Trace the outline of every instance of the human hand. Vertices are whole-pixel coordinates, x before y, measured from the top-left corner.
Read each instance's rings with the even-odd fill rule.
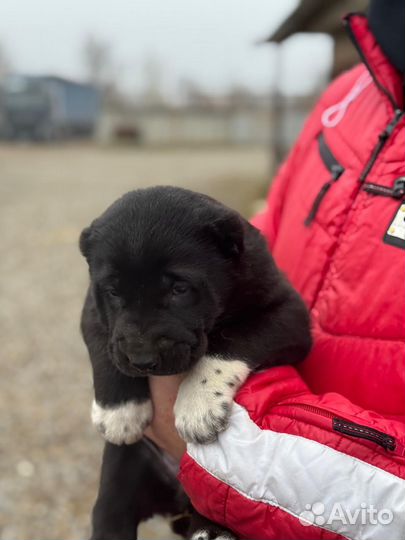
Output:
[[[153,405],[153,418],[151,424],[145,431],[145,435],[161,448],[169,453],[169,454],[179,461],[186,450],[186,444],[179,436],[176,429],[173,410],[179,387],[185,375],[180,373],[180,375],[162,376],[149,376],[149,383],[150,393]]]

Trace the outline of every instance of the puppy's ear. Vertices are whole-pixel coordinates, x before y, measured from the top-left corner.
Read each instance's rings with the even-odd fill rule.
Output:
[[[242,254],[244,250],[244,230],[242,221],[238,214],[232,213],[216,220],[208,226],[211,232],[211,233],[215,238],[218,246],[227,258],[239,258]]]
[[[89,226],[84,229],[81,233],[79,241],[79,247],[82,254],[85,258],[88,258],[89,254],[91,241],[92,231],[92,226]]]

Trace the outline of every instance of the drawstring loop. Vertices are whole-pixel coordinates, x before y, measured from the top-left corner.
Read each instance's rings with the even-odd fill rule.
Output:
[[[367,72],[363,72],[346,96],[339,102],[333,105],[324,111],[321,118],[324,127],[334,127],[338,125],[343,118],[349,106],[360,94],[372,81],[372,76]]]

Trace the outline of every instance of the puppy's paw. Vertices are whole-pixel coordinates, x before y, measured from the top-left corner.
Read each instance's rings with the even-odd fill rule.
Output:
[[[217,357],[207,357],[202,358],[189,373],[180,386],[174,409],[176,427],[180,436],[187,442],[204,444],[215,441],[219,433],[225,430],[228,424],[234,395],[248,375],[250,370],[246,363],[236,360],[223,360]]]
[[[129,401],[113,407],[103,407],[94,400],[92,404],[91,417],[93,424],[108,442],[118,445],[136,443],[142,436],[144,431],[151,421],[153,414],[152,402],[149,400],[139,403],[134,401]]]
[[[237,540],[236,537],[227,531],[222,531],[215,526],[212,530],[209,528],[202,528],[194,532],[189,540]]]

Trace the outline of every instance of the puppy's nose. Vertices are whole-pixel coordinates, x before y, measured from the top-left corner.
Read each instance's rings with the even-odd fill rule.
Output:
[[[128,355],[128,360],[130,365],[142,371],[151,371],[157,367],[157,362],[154,355],[152,353],[136,352]]]

